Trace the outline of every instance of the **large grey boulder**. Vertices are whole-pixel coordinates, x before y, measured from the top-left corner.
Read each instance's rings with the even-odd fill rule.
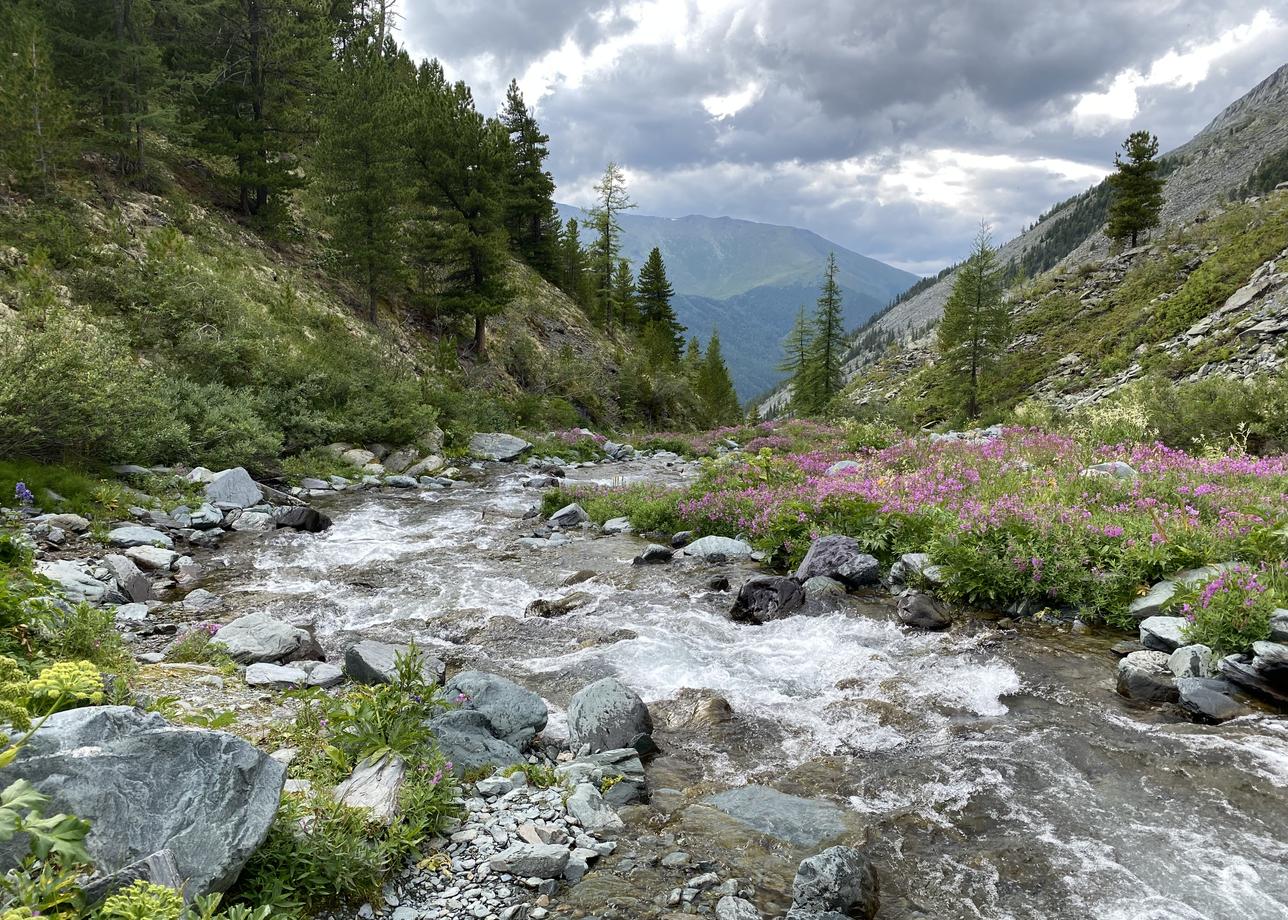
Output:
[[[109,554],[104,558],[104,563],[112,573],[121,591],[131,602],[140,603],[152,599],[152,586],[150,581],[132,560],[121,554]]]
[[[1247,714],[1249,710],[1230,696],[1231,686],[1227,681],[1198,677],[1180,677],[1176,682],[1180,707],[1195,720],[1210,723],[1219,723]]]
[[[478,459],[506,462],[513,461],[533,446],[528,442],[515,436],[503,433],[476,433],[469,441],[469,451],[472,456]]]
[[[28,741],[12,764],[0,772],[0,786],[25,778],[52,799],[48,811],[71,813],[91,823],[87,846],[97,869],[111,873],[169,847],[190,895],[227,890],[266,836],[276,813],[285,775],[285,767],[244,741],[228,733],[169,725],[160,715],[124,706],[80,708],[55,714]],[[13,867],[26,840],[16,840],[0,847],[0,866]]]
[[[759,624],[779,619],[801,608],[805,604],[806,595],[800,583],[793,579],[779,576],[758,576],[748,580],[740,588],[730,612],[730,618],[736,622]]]
[[[1093,464],[1081,472],[1083,476],[1091,478],[1099,477],[1126,480],[1136,479],[1137,475],[1136,470],[1124,461],[1108,461]]]
[[[502,768],[515,764],[526,764],[526,758],[518,748],[495,737],[487,717],[482,712],[466,710],[452,710],[431,720],[428,724],[435,737],[437,747],[444,757],[453,764],[453,772],[460,775],[487,767]]]
[[[818,911],[834,911],[850,917],[868,920],[875,916],[879,903],[879,886],[876,870],[867,856],[852,847],[834,846],[802,861],[795,877],[792,890],[795,907]]]
[[[315,509],[307,507],[290,507],[275,510],[271,516],[272,523],[277,529],[288,528],[304,532],[315,533],[322,532],[330,527],[332,523],[331,519]]]
[[[56,583],[64,597],[74,603],[87,602],[93,605],[110,601],[118,595],[113,587],[89,574],[78,564],[65,560],[38,561],[35,566],[36,573]]]
[[[345,661],[345,671],[352,680],[366,684],[390,683],[395,679],[397,671],[396,664],[398,656],[408,654],[411,646],[382,643],[371,640],[364,640],[346,650]],[[445,675],[446,666],[443,661],[420,649],[421,661],[421,672],[426,682],[441,683]]]
[[[1118,662],[1117,692],[1127,698],[1144,702],[1171,702],[1177,700],[1177,690],[1175,680],[1169,665],[1170,655],[1166,652],[1154,650],[1145,650],[1130,653]]]
[[[828,535],[814,541],[795,573],[795,578],[802,582],[817,576],[830,577],[852,588],[878,583],[880,575],[879,563],[873,556],[862,552],[857,542],[853,538],[842,535]]]
[[[1187,644],[1184,633],[1187,622],[1183,617],[1161,616],[1152,616],[1141,622],[1139,629],[1139,641],[1147,649],[1171,653],[1178,648]]]
[[[113,547],[124,548],[146,545],[160,546],[168,549],[173,548],[173,539],[161,531],[154,528],[138,525],[124,525],[113,529],[108,533],[108,541]]]
[[[359,763],[349,777],[334,788],[333,797],[337,803],[354,808],[362,808],[369,811],[373,819],[387,825],[391,825],[398,813],[398,802],[406,772],[405,762],[397,756],[385,756],[375,760],[367,759]]]
[[[239,508],[246,508],[259,504],[263,499],[263,493],[260,487],[241,466],[214,474],[213,480],[205,487],[205,495],[208,502],[216,508],[224,509]]]
[[[709,561],[719,558],[727,560],[740,559],[749,557],[753,551],[752,547],[744,541],[718,536],[705,536],[690,543],[684,547],[684,554],[690,556],[696,556]]]
[[[463,709],[478,711],[485,716],[495,737],[520,749],[526,749],[537,733],[545,728],[548,716],[547,705],[538,695],[501,676],[478,671],[466,671],[455,674],[445,685],[444,694],[449,701],[456,702]]]
[[[921,592],[907,592],[900,597],[897,608],[897,615],[900,622],[909,627],[935,631],[945,629],[952,625],[952,619],[946,608],[931,595]]]
[[[572,503],[560,509],[550,516],[549,523],[553,526],[563,528],[575,527],[589,520],[587,512],[577,503]]]
[[[1269,641],[1257,641],[1252,644],[1253,659],[1253,668],[1273,684],[1288,688],[1288,645]]]
[[[140,568],[149,571],[169,571],[179,558],[179,554],[169,549],[148,545],[128,548],[123,555]]]
[[[491,859],[490,865],[493,870],[512,874],[521,878],[556,879],[562,874],[569,861],[570,853],[569,848],[557,844],[535,843],[514,843]]]
[[[591,753],[631,747],[641,751],[650,751],[654,749],[652,741],[653,724],[648,708],[636,693],[614,678],[608,677],[584,687],[572,697],[568,710],[569,743],[574,751],[587,744]]]
[[[568,813],[575,818],[586,831],[597,836],[615,833],[625,828],[624,822],[611,808],[606,805],[598,787],[589,783],[580,783],[565,802]]]
[[[223,648],[234,661],[244,664],[281,661],[290,657],[311,641],[307,631],[283,622],[265,612],[257,612],[239,618],[221,627],[211,641]]]
[[[814,847],[826,841],[834,839],[847,831],[844,813],[834,805],[823,801],[804,798],[784,793],[769,787],[757,785],[745,785],[726,790],[708,797],[703,801],[759,833],[778,839],[798,847]]]
[[[1288,708],[1288,688],[1269,680],[1265,674],[1255,666],[1255,657],[1231,655],[1223,658],[1219,665],[1220,675],[1242,688],[1283,708]]]
[[[1181,646],[1172,653],[1169,658],[1169,668],[1177,678],[1194,677],[1209,678],[1213,676],[1215,659],[1212,651],[1208,646],[1199,644]]]

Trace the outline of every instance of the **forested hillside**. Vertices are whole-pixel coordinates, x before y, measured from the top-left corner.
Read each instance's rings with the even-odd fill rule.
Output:
[[[550,142],[514,84],[498,117],[478,110],[468,85],[450,81],[436,61],[414,61],[389,31],[384,4],[355,0],[138,0],[98,4],[54,0],[0,4],[0,305],[0,453],[49,460],[159,462],[182,460],[268,469],[281,457],[334,441],[406,443],[438,423],[458,445],[476,428],[594,425],[682,428],[725,420],[731,413],[722,363],[704,391],[693,364],[682,366],[683,330],[674,326],[665,284],[650,316],[670,323],[660,335],[636,305],[634,277],[608,284],[618,265],[591,233],[562,225],[553,209],[553,181],[544,165]],[[606,308],[624,296],[630,309]]]

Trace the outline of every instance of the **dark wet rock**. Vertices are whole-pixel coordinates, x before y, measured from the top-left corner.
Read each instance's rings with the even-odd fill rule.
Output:
[[[520,438],[505,433],[477,433],[469,441],[469,453],[478,459],[508,462],[516,459],[533,445]]]
[[[345,670],[350,678],[360,683],[371,684],[389,683],[396,677],[396,664],[398,656],[409,653],[410,646],[388,644],[370,640],[364,640],[349,648],[345,655]],[[441,684],[445,675],[445,663],[421,650],[421,672],[427,682]]]
[[[1269,638],[1271,642],[1288,643],[1288,609],[1277,609],[1272,614],[1270,622],[1270,633]]]
[[[1288,645],[1266,641],[1259,641],[1252,644],[1253,657],[1253,668],[1271,683],[1288,689]]]
[[[1130,653],[1118,663],[1117,692],[1127,698],[1139,701],[1156,703],[1177,701],[1177,690],[1174,677],[1169,667],[1169,653],[1160,651],[1147,650]]]
[[[707,586],[710,590],[722,592],[729,590],[731,586],[729,576],[721,575],[712,577],[707,583]]]
[[[814,576],[806,581],[802,586],[807,598],[816,600],[831,597],[844,597],[847,593],[846,586],[837,580],[824,576]]]
[[[572,697],[568,709],[569,744],[576,750],[587,744],[591,753],[595,753],[631,747],[641,751],[652,748],[653,723],[648,708],[636,693],[615,678],[606,677],[583,688]]]
[[[571,587],[591,580],[597,577],[599,573],[591,570],[580,570],[565,578],[561,583],[561,587]]]
[[[1250,711],[1231,697],[1230,692],[1233,688],[1230,683],[1220,680],[1198,677],[1180,677],[1176,682],[1180,706],[1185,712],[1198,721],[1216,723],[1223,722],[1246,714]]]
[[[277,809],[286,768],[246,742],[228,733],[169,725],[160,715],[124,706],[104,706],[71,710],[52,715],[0,776],[3,785],[25,778],[51,799],[48,813],[65,812],[87,820],[92,827],[86,843],[96,868],[113,873],[167,847],[172,851],[181,877],[187,879],[189,895],[227,890],[266,835]],[[12,867],[27,841],[16,839],[0,848],[0,864]]]
[[[313,533],[321,532],[329,528],[333,522],[329,517],[312,508],[304,507],[292,507],[276,509],[271,517],[275,528],[289,528],[301,531]]]
[[[674,549],[681,549],[686,547],[693,541],[694,537],[693,531],[679,531],[670,537],[670,546]]]
[[[1220,661],[1219,670],[1221,675],[1238,686],[1283,708],[1288,708],[1288,689],[1277,686],[1273,683],[1261,672],[1254,667],[1254,659],[1248,656],[1230,655]]]
[[[583,783],[590,783],[603,790],[603,798],[609,805],[618,806],[648,802],[649,798],[647,779],[639,752],[633,748],[623,748],[584,756],[556,767],[556,774],[573,787]]]
[[[757,785],[745,785],[723,791],[702,800],[721,812],[761,833],[800,847],[813,847],[844,834],[847,829],[841,809],[829,803],[786,794],[769,787]]]
[[[781,618],[802,607],[805,602],[805,593],[801,585],[793,579],[779,576],[760,576],[748,580],[740,588],[729,616],[735,622],[759,624]]]
[[[530,478],[524,482],[524,487],[531,489],[546,489],[555,487],[559,485],[559,479],[553,476],[546,475]]]
[[[515,764],[526,763],[526,758],[518,748],[494,736],[490,720],[482,712],[462,709],[450,711],[429,721],[428,725],[433,733],[438,747],[445,759],[453,763],[453,771],[457,776],[487,767],[503,768]]]
[[[235,508],[246,508],[259,504],[263,499],[263,493],[260,487],[241,466],[215,474],[214,480],[205,486],[205,499],[216,508],[230,509]]]
[[[705,729],[732,721],[734,717],[733,709],[724,697],[709,689],[685,688],[671,698],[654,705],[656,721],[673,731],[689,731]]]
[[[840,535],[830,535],[815,540],[795,573],[796,580],[803,582],[815,576],[829,577],[841,582],[850,588],[854,588],[877,583],[880,577],[879,563],[874,557],[861,551],[857,542],[851,537]]]
[[[1187,643],[1183,631],[1188,624],[1184,618],[1168,616],[1151,616],[1140,623],[1140,642],[1147,649],[1171,653]]]
[[[1177,678],[1190,677],[1208,678],[1213,676],[1215,660],[1212,651],[1208,646],[1200,644],[1182,646],[1172,653],[1169,659],[1169,668]]]
[[[930,595],[922,592],[909,592],[901,596],[898,602],[897,616],[903,625],[926,630],[943,630],[952,625],[952,618],[942,604]]]
[[[307,631],[283,622],[265,612],[258,612],[238,618],[220,628],[212,641],[221,646],[234,661],[243,664],[262,662],[278,662],[292,656],[311,640]]]
[[[642,565],[665,564],[672,561],[674,554],[672,550],[659,544],[651,543],[646,547],[644,551],[633,559],[632,565]]]
[[[851,847],[834,846],[801,862],[793,883],[792,892],[795,907],[824,912],[834,911],[850,917],[868,920],[875,916],[879,903],[879,883],[875,868],[865,854]]]
[[[792,907],[785,916],[783,920],[850,920],[846,915],[838,913],[834,911],[826,911],[822,912],[801,908]]]
[[[550,516],[549,523],[553,527],[566,528],[575,527],[589,520],[587,512],[577,503],[572,503],[560,509]]]
[[[526,749],[536,735],[545,728],[548,716],[547,705],[538,695],[499,675],[477,671],[464,671],[456,674],[445,684],[444,695],[450,701],[458,704],[462,709],[478,711],[487,717],[493,736],[520,749]],[[462,702],[456,698],[462,695],[466,698]]]
[[[594,598],[590,594],[583,592],[574,592],[561,598],[553,599],[538,599],[531,602],[525,609],[525,617],[552,618],[564,616],[593,602]]]

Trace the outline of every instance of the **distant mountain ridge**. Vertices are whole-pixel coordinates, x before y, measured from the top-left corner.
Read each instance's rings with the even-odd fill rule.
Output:
[[[653,247],[659,248],[677,296],[674,304],[679,320],[705,343],[714,328],[719,330],[723,351],[741,399],[745,399],[773,388],[782,376],[774,369],[781,357],[781,341],[788,334],[800,305],[813,310],[828,253],[836,253],[848,326],[861,324],[919,279],[914,275],[848,249],[807,230],[733,218],[693,215],[677,218],[655,217],[628,212],[619,218],[624,234],[622,253],[637,271]],[[586,221],[586,211],[574,206],[559,204],[560,218]]]
[[[1256,168],[1267,159],[1288,149],[1288,64],[1284,65],[1240,98],[1228,106],[1191,140],[1161,157],[1166,176],[1161,232],[1196,218],[1203,211],[1236,195]],[[1031,277],[1058,265],[1072,267],[1104,258],[1109,252],[1109,243],[1102,230],[1110,196],[1106,180],[1084,192],[1052,207],[1035,226],[1004,244],[999,249],[1000,262],[1013,265]],[[956,278],[951,270],[935,283],[924,287],[858,331],[854,352],[845,369],[850,380],[880,359],[891,341],[916,342],[938,321]],[[782,409],[787,394],[781,389],[760,405],[763,413]]]

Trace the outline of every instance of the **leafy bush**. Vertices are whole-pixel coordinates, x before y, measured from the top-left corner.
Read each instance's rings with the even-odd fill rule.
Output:
[[[134,669],[134,659],[125,645],[115,625],[113,613],[109,610],[82,603],[65,610],[61,609],[49,614],[38,634],[40,650],[49,657],[60,659],[85,660],[102,668],[129,673]]]
[[[181,894],[171,888],[139,880],[132,885],[108,897],[97,913],[102,920],[179,920],[184,908],[184,900]]]
[[[1223,572],[1199,586],[1190,598],[1181,602],[1180,608],[1189,624],[1183,630],[1187,642],[1206,645],[1219,655],[1245,653],[1254,642],[1268,639],[1270,632],[1270,617],[1278,605],[1277,594],[1269,586],[1270,572],[1256,571],[1242,565]]]

